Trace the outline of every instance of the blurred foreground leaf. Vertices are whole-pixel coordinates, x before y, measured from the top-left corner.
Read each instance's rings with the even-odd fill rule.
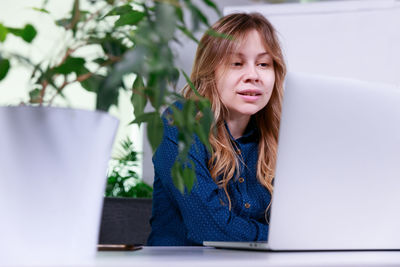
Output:
[[[6,76],[10,68],[10,63],[8,59],[5,59],[0,57],[0,81],[4,79]]]

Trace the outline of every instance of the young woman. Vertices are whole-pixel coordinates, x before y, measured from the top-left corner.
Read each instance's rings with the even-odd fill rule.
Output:
[[[214,31],[230,37],[228,38],[217,37],[206,34],[202,37],[196,55],[191,79],[200,94],[208,98],[211,102],[215,118],[215,123],[209,137],[212,153],[207,152],[205,146],[196,138],[188,157],[194,162],[197,181],[190,194],[181,194],[174,186],[171,176],[171,169],[178,153],[177,129],[170,126],[164,119],[164,138],[153,158],[155,173],[153,200],[152,230],[147,245],[201,245],[203,241],[245,241],[268,240],[268,211],[272,194],[283,86],[286,69],[281,50],[274,28],[262,15],[255,13],[251,14],[234,14],[223,17],[212,27]],[[184,89],[184,96],[188,98],[195,96],[187,85]]]

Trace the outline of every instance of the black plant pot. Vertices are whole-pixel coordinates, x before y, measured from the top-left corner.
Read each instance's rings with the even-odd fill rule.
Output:
[[[101,224],[99,238],[99,244],[114,244],[137,245],[141,244],[145,245],[151,229],[149,221],[151,216],[152,204],[152,199],[138,198],[119,198],[105,197],[104,200]]]

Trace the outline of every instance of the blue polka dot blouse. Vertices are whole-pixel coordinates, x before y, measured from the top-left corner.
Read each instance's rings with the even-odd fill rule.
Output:
[[[178,152],[177,136],[178,132],[176,128],[169,125],[164,114],[163,118],[164,124],[164,133],[162,141],[155,153],[153,159],[155,173],[154,184],[152,217],[150,222],[152,230],[146,245],[159,246],[201,245],[203,241],[266,241],[268,237],[268,227],[265,212],[271,199],[270,193],[258,181],[256,177],[256,167],[258,156],[258,129],[250,122],[243,136],[235,140],[231,137],[232,142],[236,143],[238,150],[244,161],[240,163],[240,173],[237,179],[232,179],[228,186],[229,194],[233,207],[229,210],[228,200],[223,189],[218,187],[211,176],[208,167],[208,163],[210,156],[205,147],[196,136],[188,157],[194,162],[197,181],[190,193],[181,194],[174,185],[171,176],[171,170]],[[171,112],[168,108],[167,112]]]

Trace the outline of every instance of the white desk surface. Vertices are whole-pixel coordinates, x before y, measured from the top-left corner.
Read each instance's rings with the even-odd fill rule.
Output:
[[[103,251],[97,253],[95,262],[89,266],[108,266],[112,267],[125,266],[137,266],[144,267],[148,266],[185,267],[206,266],[204,267],[219,266],[217,267],[226,266],[233,267],[238,266],[242,267],[271,266],[333,266],[361,266],[363,267],[376,266],[382,267],[387,266],[400,266],[400,251],[349,252],[268,252],[246,251],[230,250],[199,247],[143,247],[143,249],[135,251]]]

